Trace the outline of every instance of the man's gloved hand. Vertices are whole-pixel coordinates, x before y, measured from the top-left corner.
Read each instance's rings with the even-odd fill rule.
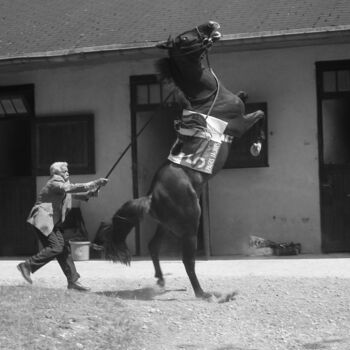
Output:
[[[100,188],[101,187],[106,185],[109,179],[101,178],[93,181],[92,181],[88,184],[89,186],[89,191],[98,191]]]
[[[108,181],[109,180],[105,178],[102,178],[95,180],[95,182],[97,186],[97,187],[101,187],[106,185]]]

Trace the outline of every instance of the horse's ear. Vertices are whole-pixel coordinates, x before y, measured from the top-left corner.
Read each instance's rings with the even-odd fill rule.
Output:
[[[169,35],[169,37],[167,41],[163,41],[156,44],[156,47],[162,49],[171,49],[173,46],[173,41]]]

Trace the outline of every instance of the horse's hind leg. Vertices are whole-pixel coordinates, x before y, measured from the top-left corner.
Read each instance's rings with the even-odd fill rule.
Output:
[[[183,236],[183,246],[182,250],[183,254],[182,260],[194,291],[195,295],[200,298],[207,299],[211,297],[211,294],[204,292],[199,283],[195,270],[195,256],[197,248],[197,235],[193,235],[189,236]]]
[[[150,253],[151,258],[154,266],[155,272],[155,276],[157,279],[157,284],[162,287],[164,287],[165,283],[165,282],[162,271],[160,266],[159,255],[160,250],[163,236],[164,236],[164,228],[160,225],[158,225],[155,234],[150,241],[148,245],[148,246]]]

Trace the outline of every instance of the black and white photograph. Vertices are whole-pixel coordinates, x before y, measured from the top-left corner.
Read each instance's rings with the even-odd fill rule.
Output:
[[[350,350],[350,0],[0,0],[0,350]]]

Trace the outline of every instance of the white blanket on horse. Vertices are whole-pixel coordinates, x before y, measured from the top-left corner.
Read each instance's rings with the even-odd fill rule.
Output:
[[[175,122],[175,128],[178,134],[177,139],[172,147],[168,158],[171,162],[191,168],[195,170],[210,174],[212,173],[216,158],[219,152],[220,148],[222,142],[232,142],[232,138],[224,134],[227,124],[228,123],[217,118],[192,111],[184,110],[182,120]]]

